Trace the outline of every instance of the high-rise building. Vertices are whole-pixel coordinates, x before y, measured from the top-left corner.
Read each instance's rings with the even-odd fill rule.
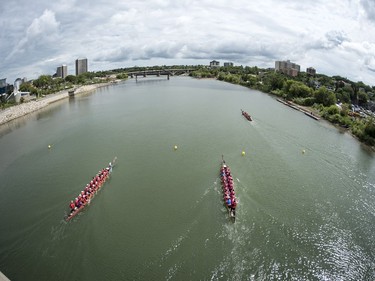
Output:
[[[224,62],[224,67],[232,67],[233,66],[233,62]]]
[[[308,67],[306,70],[307,74],[314,76],[316,75],[316,71],[315,68],[311,67]]]
[[[288,61],[276,61],[275,64],[275,72],[280,72],[293,77],[297,76],[300,71],[300,65],[290,62],[290,60],[286,60]]]
[[[57,67],[56,73],[56,77],[65,78],[67,75],[67,67],[66,65],[62,65],[62,66]]]
[[[88,63],[87,58],[80,58],[75,61],[76,73],[76,75],[79,75],[83,73],[88,72]]]

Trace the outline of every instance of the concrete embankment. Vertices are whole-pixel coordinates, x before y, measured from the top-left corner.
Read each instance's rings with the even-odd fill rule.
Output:
[[[276,100],[294,109],[304,113],[306,115],[316,120],[320,120],[320,117],[316,114],[309,110],[304,107],[297,105],[289,101],[286,101],[279,98],[276,99]]]
[[[13,106],[4,110],[0,110],[0,125],[4,124],[10,121],[28,114],[43,108],[54,102],[64,99],[69,97],[68,90],[64,90],[53,94],[51,94],[37,100],[30,101],[25,103]],[[112,83],[101,83],[99,84],[87,85],[79,87],[75,91],[75,95],[82,93],[88,92],[104,86],[110,85]]]
[[[0,273],[0,281],[10,281],[1,271]]]

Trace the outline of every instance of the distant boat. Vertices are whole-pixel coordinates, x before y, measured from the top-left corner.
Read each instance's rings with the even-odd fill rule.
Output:
[[[244,112],[241,108],[242,115],[249,121],[252,121],[252,119],[250,115],[245,111]]]

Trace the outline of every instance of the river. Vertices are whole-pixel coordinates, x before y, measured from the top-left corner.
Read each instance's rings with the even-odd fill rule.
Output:
[[[375,154],[348,134],[322,120],[316,121],[278,102],[267,94],[215,80],[200,80],[184,77],[173,77],[169,80],[161,77],[131,80],[70,99],[63,100],[28,116],[15,120],[0,127],[0,271],[12,280],[375,280]],[[68,223],[64,220],[69,204],[99,170],[105,167],[116,155],[117,159],[112,175],[88,207]],[[236,223],[231,223],[221,200],[219,172],[222,154],[231,169],[239,202]],[[240,108],[246,111],[254,118],[251,123],[241,116]]]

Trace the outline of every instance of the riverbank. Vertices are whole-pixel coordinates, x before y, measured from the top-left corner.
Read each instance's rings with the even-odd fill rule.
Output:
[[[26,115],[36,111],[45,107],[52,103],[56,102],[63,99],[69,98],[68,90],[64,90],[62,91],[48,95],[44,97],[17,105],[8,108],[0,111],[0,126],[10,121]],[[86,85],[76,88],[74,94],[77,95],[93,91],[101,87],[107,86],[113,83],[100,83],[98,84]]]
[[[294,109],[303,113],[311,118],[315,119],[316,120],[320,120],[320,118],[321,118],[317,112],[314,113],[312,109],[313,108],[305,107],[301,106],[294,103],[290,101],[288,101],[278,98],[276,98],[276,100]]]

